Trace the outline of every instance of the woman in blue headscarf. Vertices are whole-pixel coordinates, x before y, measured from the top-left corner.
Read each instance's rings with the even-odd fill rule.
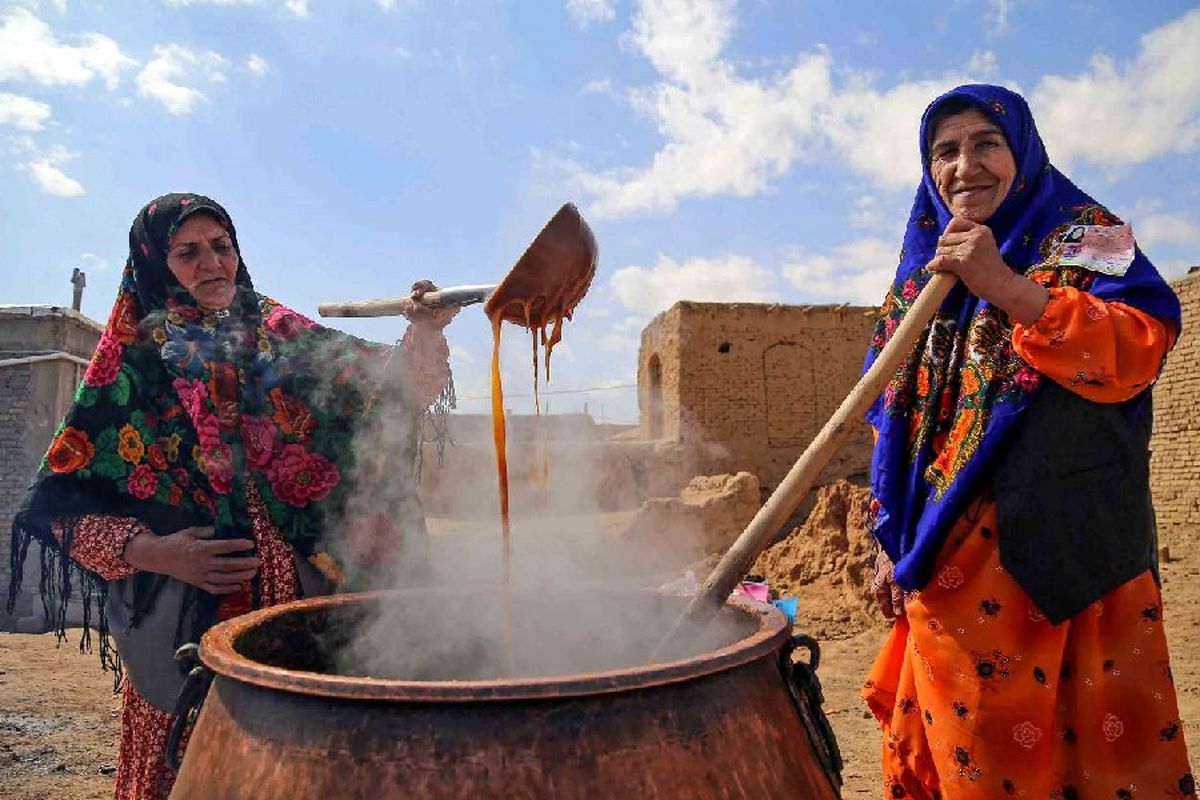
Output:
[[[930,798],[1194,796],[1163,629],[1149,482],[1150,388],[1181,327],[1179,300],[1134,243],[1131,229],[1051,167],[1027,105],[1019,95],[996,86],[967,85],[941,96],[926,109],[921,128],[922,178],[907,227],[897,275],[885,301],[866,361],[871,364],[933,272],[950,271],[960,280],[868,416],[878,435],[872,466],[873,531],[881,549],[875,590],[885,613],[897,620],[865,683],[863,695],[882,727],[884,796]]]

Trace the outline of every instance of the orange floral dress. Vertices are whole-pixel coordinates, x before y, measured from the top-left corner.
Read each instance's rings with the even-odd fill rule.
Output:
[[[1150,570],[1114,590],[1059,626],[1049,622],[1000,563],[995,504],[983,493],[971,503],[946,537],[928,586],[905,597],[905,616],[897,620],[869,673],[862,695],[882,728],[883,797],[964,800],[1016,797],[1061,800],[1196,797],[1165,643],[1161,591]],[[1011,339],[1018,354],[1047,377],[1095,402],[1118,402],[1134,396],[1156,373],[1175,333],[1159,321],[1131,307],[1103,301],[1073,288],[1054,288],[1044,314],[1031,327],[1015,326]]]

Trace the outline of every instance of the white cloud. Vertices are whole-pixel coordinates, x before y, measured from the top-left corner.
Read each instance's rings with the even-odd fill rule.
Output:
[[[1008,16],[1010,9],[1010,0],[987,0],[987,9],[985,13],[985,21],[990,27],[987,35],[990,37],[1002,34],[1006,31],[1008,24]]]
[[[830,94],[830,60],[826,53],[801,54],[792,70],[768,80],[741,79],[732,63],[719,57],[734,26],[732,3],[727,0],[642,0],[626,42],[646,56],[666,80],[631,95],[635,107],[654,122],[665,141],[648,166],[595,173],[580,171],[575,177],[578,184],[595,198],[590,211],[598,217],[614,217],[642,211],[670,210],[684,197],[723,194],[750,196],[766,188],[771,179],[784,173],[805,153],[801,145],[816,129],[816,109]]]
[[[28,172],[33,181],[47,194],[62,197],[74,197],[83,195],[85,191],[81,183],[66,175],[60,168],[61,163],[70,156],[61,151],[44,154],[22,165],[23,169]]]
[[[1192,268],[1196,267],[1200,259],[1171,259],[1164,261],[1156,261],[1155,265],[1161,275],[1169,280],[1171,280],[1188,274]]]
[[[1171,245],[1200,248],[1200,226],[1186,217],[1178,214],[1162,213],[1160,214],[1149,214],[1134,222],[1135,233],[1139,244],[1143,249],[1150,249],[1158,245]]]
[[[894,234],[898,240],[903,232],[904,208],[899,204],[881,201],[876,193],[864,193],[855,200],[847,218],[851,227],[872,232]]]
[[[552,361],[554,365],[569,364],[576,363],[577,359],[573,349],[568,341],[560,341],[553,349],[553,357]]]
[[[660,254],[654,267],[629,266],[618,270],[610,277],[610,286],[618,302],[626,309],[644,318],[663,311],[679,300],[710,301],[769,301],[775,294],[775,276],[770,270],[756,265],[751,258],[739,255],[727,255],[710,258],[695,258],[680,262]],[[639,317],[632,317],[633,324],[640,325]]]
[[[971,59],[968,64],[968,72],[975,76],[985,79],[991,79],[998,71],[998,60],[994,53],[990,50],[981,51],[977,50],[972,53]]]
[[[876,237],[865,237],[833,247],[829,253],[812,255],[796,254],[783,266],[782,273],[788,284],[803,293],[806,299],[876,305],[880,303],[895,274],[898,258],[898,249],[895,242]]]
[[[258,76],[264,76],[269,68],[268,62],[260,56],[252,53],[246,60],[246,67],[249,71]]]
[[[1073,77],[1047,76],[1040,80],[1030,99],[1051,159],[1061,167],[1078,159],[1109,167],[1119,167],[1140,163],[1158,155],[1193,151],[1200,142],[1200,21],[1200,9],[1195,9],[1141,37],[1139,50],[1132,62],[1121,64],[1105,54],[1093,56],[1089,70]]]
[[[799,54],[791,68],[769,76],[747,77],[723,54],[736,22],[732,0],[640,0],[624,45],[646,57],[659,74],[659,83],[628,92],[634,107],[654,124],[663,142],[647,163],[597,171],[564,163],[577,186],[592,199],[588,212],[600,218],[671,210],[684,198],[718,195],[750,196],[768,189],[771,182],[805,161],[833,156],[887,191],[911,188],[920,177],[917,136],[921,112],[932,98],[955,85],[995,76],[999,64],[992,50],[975,51],[963,72],[879,87],[877,77],[840,69],[826,49]],[[1072,77],[1044,77],[1029,96],[1052,158],[1063,167],[1080,158],[1108,167],[1135,164],[1165,153],[1194,151],[1200,141],[1200,21],[1200,8],[1142,36],[1139,54],[1126,65],[1100,54],[1085,73]],[[1006,27],[1011,1],[991,3],[993,30]]]
[[[111,267],[111,262],[107,259],[94,253],[86,252],[80,255],[79,260],[79,265],[82,270],[86,272],[103,272],[107,270]]]
[[[902,83],[884,91],[874,88],[871,76],[848,73],[840,89],[834,86],[835,61],[825,49],[799,54],[790,70],[760,78],[743,77],[722,54],[734,28],[734,6],[730,0],[641,0],[625,43],[648,58],[663,79],[654,86],[630,92],[634,106],[655,124],[664,141],[647,166],[619,168],[600,172],[577,169],[572,174],[577,185],[594,199],[588,211],[601,218],[673,209],[683,197],[728,194],[748,197],[768,188],[772,180],[790,171],[796,163],[827,156],[831,150],[847,161],[854,170],[888,189],[910,188],[920,176],[917,137],[920,114],[931,98],[966,79],[966,75],[947,75],[941,79]],[[978,74],[996,67],[993,53],[977,53],[973,66]]]
[[[115,41],[101,34],[89,33],[78,37],[81,43],[77,46],[61,43],[50,27],[26,9],[14,8],[0,21],[0,81],[30,80],[45,85],[82,85],[99,76],[110,90],[116,88],[122,70],[134,65],[135,61],[123,54]]]
[[[965,76],[949,76],[942,79],[901,83],[885,91],[877,90],[863,78],[856,78],[852,86],[829,100],[824,121],[824,132],[828,135],[832,148],[858,173],[866,176],[883,188],[897,190],[915,186],[921,175],[918,137],[921,114],[933,98],[966,80]]]
[[[166,0],[167,5],[174,6],[209,5],[218,5],[225,6],[254,4],[257,0]]]
[[[873,47],[877,45],[880,38],[878,31],[870,30],[860,30],[856,35],[856,41],[860,46],[867,47]]]
[[[40,131],[51,114],[51,109],[49,105],[26,97],[5,92],[0,92],[0,125],[10,125],[28,131]]]
[[[176,82],[182,78],[204,78],[210,82],[224,81],[225,60],[219,53],[194,51],[176,44],[155,46],[154,56],[138,74],[136,80],[139,95],[160,101],[170,113],[178,115],[189,113],[206,97],[199,89]]]
[[[613,83],[610,79],[605,78],[603,79],[594,79],[586,83],[580,90],[580,94],[596,94],[615,95]]]
[[[81,184],[64,173],[56,166],[44,160],[27,163],[26,167],[34,180],[47,194],[63,197],[74,197],[83,195],[85,191]]]
[[[66,0],[45,0],[45,3],[41,0],[16,0],[15,4],[24,6],[36,11],[41,11],[43,6],[48,6],[58,13],[63,14],[66,10]]]
[[[259,0],[165,0],[167,5],[179,7],[204,5],[221,6],[247,6],[256,4]],[[307,17],[309,13],[308,0],[285,0],[282,4],[285,10],[298,17]],[[377,5],[386,10],[390,10],[395,4],[395,0],[375,0]]]
[[[450,356],[453,361],[458,364],[469,365],[475,363],[475,358],[463,347],[456,345],[450,345],[449,350]]]
[[[615,0],[566,0],[567,9],[576,24],[580,27],[585,27],[593,23],[603,23],[611,21],[615,16]]]

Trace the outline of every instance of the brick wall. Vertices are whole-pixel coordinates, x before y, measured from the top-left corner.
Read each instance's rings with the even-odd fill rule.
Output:
[[[11,525],[13,517],[60,420],[70,406],[80,373],[79,367],[67,359],[0,367],[0,595],[6,599],[10,578]],[[97,323],[69,309],[41,306],[0,306],[0,361],[62,351],[84,359],[90,356],[102,329]],[[41,606],[36,597],[39,559],[36,544],[27,557],[22,591],[10,616],[0,602],[0,630],[43,630]],[[68,616],[78,618],[78,608]]]
[[[10,574],[10,536],[12,517],[22,498],[28,481],[36,462],[32,463],[24,444],[25,422],[29,408],[33,365],[9,367],[0,371],[0,591],[0,596],[6,600]],[[32,598],[26,593],[14,610],[16,618],[30,616],[33,610]],[[0,606],[0,621],[7,612]]]
[[[1200,283],[1199,272],[1172,282],[1183,307],[1183,324],[1181,337],[1169,356],[1155,389],[1155,413],[1152,443],[1151,479],[1161,541],[1177,545],[1186,545],[1200,527],[1200,392]]]
[[[694,472],[747,470],[757,475],[764,489],[773,489],[858,380],[867,343],[878,310],[860,306],[798,306],[680,302],[651,322],[643,334],[639,363],[639,394],[643,435],[652,436],[656,408],[662,416],[659,439],[707,450],[709,462]],[[869,427],[860,422],[821,479],[866,475],[871,446]],[[661,372],[661,398],[656,407],[649,385],[655,371]]]

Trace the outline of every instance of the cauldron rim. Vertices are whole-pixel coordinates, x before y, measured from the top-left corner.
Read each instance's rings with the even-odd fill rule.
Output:
[[[616,693],[687,681],[739,667],[780,649],[790,634],[790,625],[783,613],[774,607],[734,595],[725,604],[757,622],[757,630],[731,644],[672,661],[622,669],[578,673],[546,677],[477,680],[416,681],[330,674],[288,669],[255,661],[238,652],[235,646],[239,639],[251,630],[283,615],[364,602],[406,593],[402,589],[307,598],[265,608],[222,622],[205,632],[200,642],[199,657],[207,668],[221,676],[260,687],[309,696],[369,701],[451,703],[529,700]],[[660,593],[646,590],[647,596]]]

